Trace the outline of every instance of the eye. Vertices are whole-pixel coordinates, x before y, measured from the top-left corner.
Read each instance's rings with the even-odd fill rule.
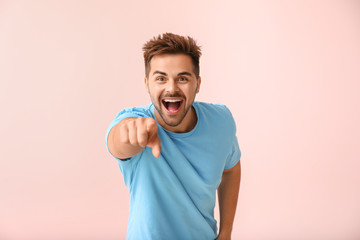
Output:
[[[179,80],[181,82],[187,81],[187,78],[185,77],[180,77]]]
[[[156,80],[157,81],[161,82],[165,80],[164,77],[157,77]]]

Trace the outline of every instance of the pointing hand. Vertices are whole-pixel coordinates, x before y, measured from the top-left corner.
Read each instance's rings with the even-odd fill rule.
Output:
[[[129,118],[123,119],[126,121],[121,121],[122,123],[120,129],[120,141],[124,143],[129,143],[134,146],[138,146],[144,148],[147,146],[152,148],[152,152],[155,157],[160,157],[161,149],[161,141],[158,135],[158,129],[157,122],[152,118],[148,118],[138,117],[136,118]]]

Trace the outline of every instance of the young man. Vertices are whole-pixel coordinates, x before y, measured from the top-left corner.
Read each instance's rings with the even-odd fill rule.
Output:
[[[130,191],[130,212],[126,239],[189,240],[230,239],[237,202],[240,183],[240,151],[237,140],[235,123],[227,106],[194,101],[200,89],[201,80],[199,69],[200,48],[192,38],[166,33],[147,41],[143,48],[145,64],[145,86],[153,103],[143,107],[126,108],[118,114],[108,128],[105,141],[109,151],[117,160],[125,182]],[[216,190],[218,190],[220,217],[220,231],[217,235],[217,223],[213,216],[216,199]]]

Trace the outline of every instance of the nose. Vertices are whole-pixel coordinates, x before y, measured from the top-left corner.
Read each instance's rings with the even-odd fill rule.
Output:
[[[167,92],[174,93],[178,91],[178,87],[177,83],[174,79],[170,79],[167,83]]]

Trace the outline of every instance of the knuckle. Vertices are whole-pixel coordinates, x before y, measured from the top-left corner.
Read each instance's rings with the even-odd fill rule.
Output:
[[[136,138],[130,138],[129,141],[130,139],[130,144],[133,145],[138,145],[138,142]]]
[[[128,130],[127,129],[127,125],[125,124],[120,124],[120,129],[119,127],[120,131],[121,132]]]
[[[142,132],[138,132],[138,141],[140,145],[144,145],[145,146],[147,144],[148,136],[146,131],[140,131]]]
[[[139,118],[136,118],[136,122],[139,124],[142,124],[144,122],[145,118],[141,117],[137,117]]]
[[[129,143],[129,139],[127,137],[123,136],[121,136],[119,140],[120,140],[120,143]]]
[[[130,128],[134,128],[136,125],[136,120],[132,119],[130,119],[127,123],[127,124]]]
[[[126,124],[128,124],[133,121],[133,118],[132,117],[128,117],[126,118],[122,121]]]
[[[147,142],[145,139],[139,139],[138,141],[139,145],[144,146],[146,146]]]
[[[149,129],[154,128],[158,127],[157,126],[157,125],[156,121],[152,118],[148,118],[147,121],[147,125]]]

